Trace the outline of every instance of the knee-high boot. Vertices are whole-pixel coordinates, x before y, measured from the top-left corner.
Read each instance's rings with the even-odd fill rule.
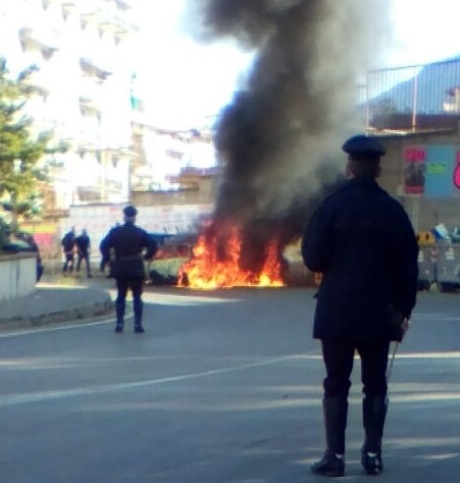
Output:
[[[362,465],[368,474],[378,474],[383,471],[382,452],[382,440],[384,427],[388,404],[387,399],[382,397],[365,397],[363,400],[363,424],[365,432],[365,441],[362,450]]]
[[[134,326],[135,332],[140,333],[146,332],[145,331],[142,325],[143,303],[141,299],[136,297],[133,301],[134,319]]]
[[[346,399],[342,398],[324,398],[323,403],[324,419],[327,447],[324,457],[313,465],[311,469],[313,473],[326,476],[336,477],[344,475],[345,461],[344,462],[345,444],[345,433],[347,422],[347,418],[348,404]]]
[[[125,305],[125,301],[116,300],[115,304],[116,312],[116,326],[115,331],[118,332],[122,332],[123,330],[124,325]]]

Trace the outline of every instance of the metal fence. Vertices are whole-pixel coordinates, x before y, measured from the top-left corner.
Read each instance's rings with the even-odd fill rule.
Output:
[[[456,129],[460,118],[460,58],[451,60],[424,65],[419,65],[397,68],[373,70],[368,72],[366,78],[359,88],[359,97],[360,115],[367,130],[394,131],[416,131],[438,129]]]

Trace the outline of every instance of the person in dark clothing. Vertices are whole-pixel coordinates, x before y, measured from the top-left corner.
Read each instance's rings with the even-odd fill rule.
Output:
[[[100,241],[99,250],[101,254],[101,259],[99,267],[101,272],[105,274],[106,267],[109,267],[108,274],[105,276],[108,278],[113,278],[113,268],[114,264],[113,249],[106,249],[106,246],[108,234]],[[117,222],[114,227],[122,226]]]
[[[355,349],[360,357],[363,388],[363,422],[365,437],[361,455],[361,463],[368,474],[379,474],[383,469],[381,444],[387,407],[387,389],[386,372],[390,340],[401,340],[416,302],[418,267],[418,247],[415,234],[410,221],[402,206],[378,185],[376,179],[380,173],[380,157],[386,153],[383,147],[375,138],[359,135],[347,140],[342,148],[348,155],[346,170],[348,180],[322,202],[305,229],[301,247],[304,263],[311,271],[324,274],[317,295],[317,302],[314,320],[313,337],[321,340],[326,373],[323,385],[324,389],[323,407],[327,448],[323,458],[312,466],[312,473],[329,476],[343,476],[349,387]],[[395,332],[392,322],[396,319],[400,320]]]
[[[80,272],[81,264],[84,259],[86,266],[87,277],[90,278],[92,277],[91,273],[91,269],[89,257],[91,246],[91,242],[86,229],[83,229],[81,234],[77,238],[76,236],[75,242],[77,250],[77,261],[76,272],[78,273]]]
[[[119,333],[123,332],[127,290],[131,289],[133,299],[134,321],[134,329],[137,334],[145,332],[142,323],[143,303],[141,298],[145,276],[144,260],[151,260],[157,252],[157,245],[154,239],[143,229],[135,225],[137,209],[131,205],[124,208],[124,224],[111,229],[101,244],[101,249],[103,260],[111,260],[110,250],[113,249],[115,259],[113,269],[113,275],[117,282],[116,316],[117,320],[115,331]]]
[[[101,255],[101,259],[99,267],[101,272],[105,273],[105,269],[110,263],[110,258],[108,258],[107,257],[106,253],[108,253],[108,256],[110,257],[110,253],[106,248],[107,238],[108,240],[108,233],[101,241],[99,246],[99,250]]]
[[[72,273],[74,268],[75,256],[74,257],[75,245],[75,228],[72,227],[70,231],[66,233],[61,242],[63,249],[65,260],[63,267],[63,274],[67,273],[68,269]]]

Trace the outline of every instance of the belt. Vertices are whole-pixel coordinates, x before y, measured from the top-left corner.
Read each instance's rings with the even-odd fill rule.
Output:
[[[131,256],[125,256],[119,257],[115,260],[120,261],[129,261],[142,260],[142,259],[141,255],[133,255]]]

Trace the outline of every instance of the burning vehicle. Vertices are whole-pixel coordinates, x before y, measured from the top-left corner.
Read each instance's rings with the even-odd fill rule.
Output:
[[[272,237],[265,241],[255,239],[248,235],[247,231],[233,224],[226,225],[213,222],[204,233],[200,235],[197,242],[192,251],[192,258],[181,267],[179,274],[179,285],[199,289],[210,289],[243,286],[268,287],[279,287],[284,285],[283,268],[285,269],[276,237]]]

